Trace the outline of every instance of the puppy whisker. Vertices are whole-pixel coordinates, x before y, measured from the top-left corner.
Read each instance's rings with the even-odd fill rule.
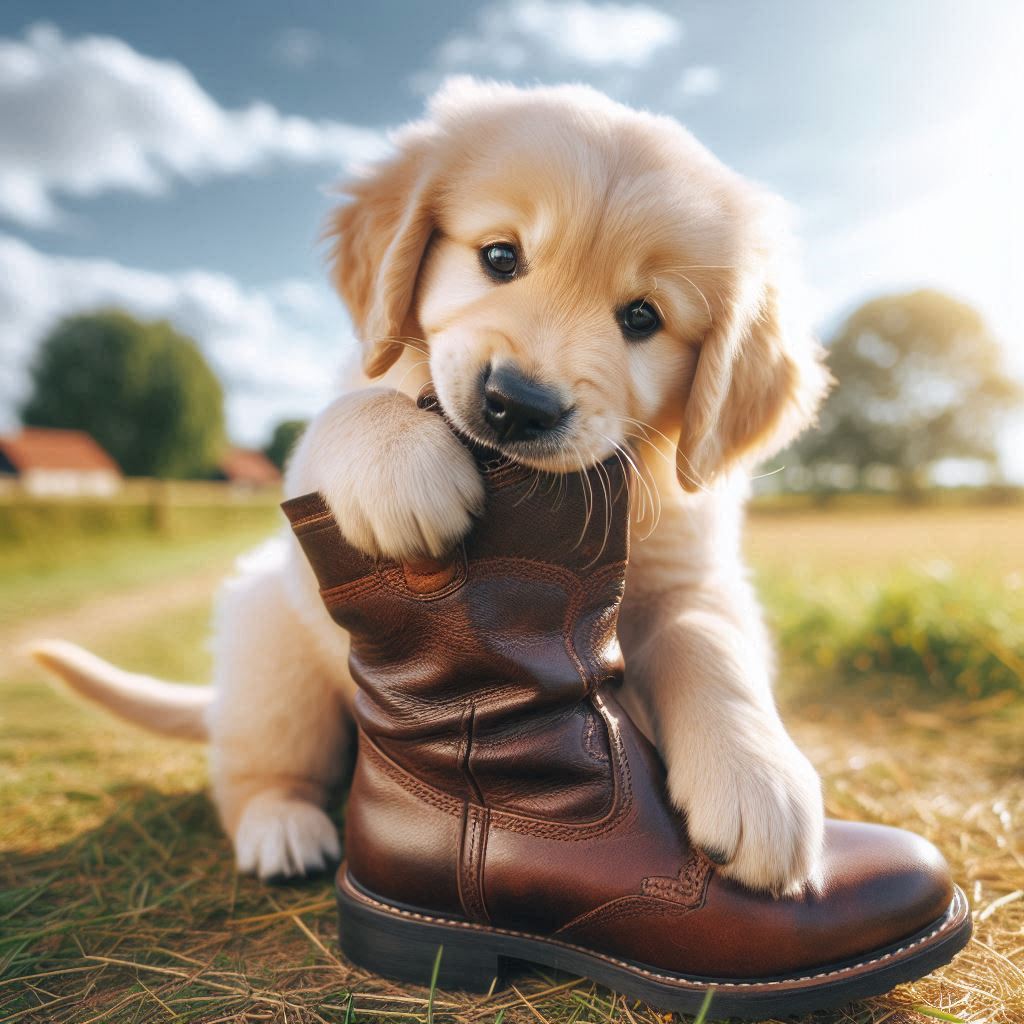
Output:
[[[621,416],[622,421],[634,424],[646,433],[653,433],[657,435],[673,446],[677,443],[666,434],[644,421],[631,417]]]
[[[605,550],[610,534],[612,519],[612,507],[611,480],[603,463],[596,463],[598,481],[601,485],[605,503],[604,526],[601,545],[591,564],[599,559]]]
[[[642,539],[646,539],[652,534],[660,520],[661,512],[660,494],[656,486],[652,487],[651,483],[626,447],[606,435],[602,435],[612,446],[615,453],[627,474],[634,476],[638,484],[637,494],[641,507],[636,517],[637,526],[645,519],[649,501],[650,503],[652,524]]]
[[[396,385],[396,391],[401,392],[409,375],[416,370],[424,366],[429,366],[429,359],[421,359],[414,362],[407,367]],[[428,385],[424,385],[420,390],[421,394]]]
[[[679,265],[663,268],[663,272],[670,272],[682,270],[701,269],[721,269],[732,270],[737,268],[733,265]]]
[[[534,468],[532,471],[532,477],[530,486],[522,498],[516,504],[530,500],[538,490],[542,479],[542,475],[540,470]]]
[[[563,474],[554,474],[555,482],[555,494],[556,492],[555,502],[553,507],[556,512],[560,509],[568,493],[567,475]]]
[[[785,471],[787,465],[781,465],[774,469],[763,473],[751,476],[751,481],[768,478],[781,473]]]
[[[616,447],[633,471],[639,484],[643,489],[641,496],[645,495],[643,509],[645,514],[648,498],[651,506],[651,512],[656,524],[661,512],[660,493],[656,487],[647,479],[643,471],[626,447],[616,442]]]
[[[688,276],[677,269],[673,269],[665,272],[681,278],[694,289],[703,301],[708,317],[709,323],[713,323],[714,319],[711,305],[705,294],[699,286]]]
[[[586,469],[580,468],[575,473],[580,479],[584,502],[585,511],[584,522],[579,535],[573,547],[573,551],[583,543],[594,511],[594,493]],[[577,465],[581,467],[585,465],[578,446],[571,444]]]
[[[620,417],[624,423],[632,423],[642,431],[644,436],[633,434],[628,435],[644,441],[674,470],[678,472],[678,459],[682,459],[693,472],[687,472],[685,477],[699,489],[707,493],[710,489],[700,473],[693,469],[691,461],[678,447],[677,443],[655,427],[640,420],[629,417]],[[661,437],[676,449],[676,462],[671,459],[647,436],[649,431]]]
[[[645,520],[647,509],[646,483],[641,480],[643,487],[630,491],[630,512],[637,525]],[[615,457],[627,478],[636,473],[635,467],[627,463],[623,458],[624,450],[616,444],[614,452]],[[645,540],[651,535],[649,530],[640,540]],[[641,506],[637,512],[637,502]]]
[[[424,353],[428,345],[427,339],[410,336],[383,336],[371,339],[370,344],[375,344],[387,342],[399,344],[418,352]]]

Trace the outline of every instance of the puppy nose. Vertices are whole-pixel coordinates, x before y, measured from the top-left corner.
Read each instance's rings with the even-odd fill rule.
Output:
[[[522,441],[534,439],[553,429],[561,422],[565,411],[557,394],[549,387],[527,377],[513,364],[504,364],[496,368],[489,368],[484,381],[483,394],[483,413],[486,421],[501,441]]]

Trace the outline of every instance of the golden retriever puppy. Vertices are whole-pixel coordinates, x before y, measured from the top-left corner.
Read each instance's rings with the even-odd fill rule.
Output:
[[[483,498],[474,463],[437,416],[417,409],[414,397],[429,384],[457,428],[517,461],[542,470],[574,471],[617,452],[636,469],[637,520],[620,627],[627,668],[622,698],[666,760],[671,798],[685,811],[693,840],[740,882],[777,893],[791,890],[812,874],[823,830],[820,780],[781,725],[771,693],[772,653],[740,553],[741,516],[749,464],[786,444],[813,416],[829,381],[788,273],[787,241],[776,202],[727,169],[673,120],[628,109],[584,86],[524,89],[457,78],[432,99],[426,119],[399,132],[394,156],[348,186],[349,200],[332,219],[334,279],[363,342],[362,376],[313,421],[290,462],[287,493],[322,492],[350,541],[368,552],[396,558],[445,552],[469,530]],[[138,723],[180,734],[210,737],[214,796],[242,870],[268,877],[303,873],[338,855],[338,840],[323,807],[345,761],[353,683],[347,671],[347,641],[325,612],[307,564],[290,536],[224,588],[215,630],[215,686],[191,691],[125,674],[68,645],[40,644],[37,656],[76,686]]]

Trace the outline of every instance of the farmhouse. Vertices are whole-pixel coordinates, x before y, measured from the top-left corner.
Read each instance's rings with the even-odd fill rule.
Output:
[[[110,496],[122,485],[122,477],[117,462],[85,431],[44,428],[24,428],[19,433],[0,437],[0,485],[15,486],[34,496]]]
[[[275,487],[281,483],[281,473],[265,454],[260,451],[236,447],[230,447],[220,461],[214,478],[219,479],[240,487],[253,488]]]

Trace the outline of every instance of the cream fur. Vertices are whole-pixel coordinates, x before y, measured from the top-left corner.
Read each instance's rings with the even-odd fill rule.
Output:
[[[444,551],[468,530],[483,496],[472,461],[436,418],[415,408],[416,393],[431,383],[450,417],[469,434],[479,433],[479,374],[488,362],[514,361],[556,388],[575,410],[569,439],[559,451],[521,451],[519,459],[539,468],[572,471],[619,450],[637,468],[637,523],[620,628],[627,665],[624,700],[666,759],[671,797],[686,813],[694,842],[727,858],[724,870],[746,884],[780,893],[812,876],[823,830],[820,786],[814,770],[788,738],[771,695],[772,650],[739,551],[747,465],[779,448],[811,421],[829,380],[817,345],[801,319],[777,204],[720,164],[674,121],[632,111],[582,86],[523,90],[459,79],[433,99],[427,118],[396,136],[396,156],[355,183],[333,223],[334,277],[364,343],[363,374],[354,373],[344,394],[314,419],[290,463],[287,494],[322,491],[351,542],[367,551],[397,558]],[[322,810],[349,743],[347,641],[321,607],[312,576],[294,541],[284,537],[277,551],[224,588],[216,629],[216,697],[207,713],[214,795],[241,869],[268,876],[302,873],[337,855],[337,838]],[[511,284],[495,284],[480,269],[478,250],[496,241],[514,243],[528,259],[528,272]],[[613,311],[638,296],[657,305],[665,327],[647,342],[625,342]],[[96,699],[114,671],[92,664]],[[160,714],[142,709],[133,719],[159,729]],[[57,672],[72,674],[51,649],[41,657]]]

